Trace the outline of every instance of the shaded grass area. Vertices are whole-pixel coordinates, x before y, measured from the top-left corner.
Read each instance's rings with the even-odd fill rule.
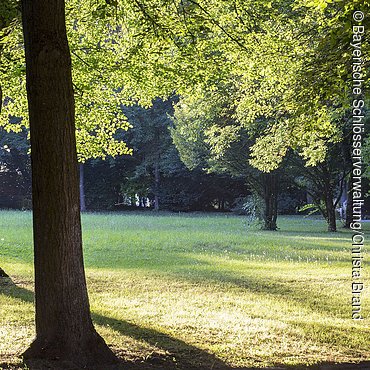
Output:
[[[184,369],[200,368],[209,369],[225,369],[273,366],[316,365],[320,363],[353,362],[369,360],[370,327],[368,319],[358,323],[351,320],[350,291],[350,232],[342,230],[336,234],[325,232],[326,225],[322,220],[297,217],[281,217],[279,232],[269,232],[247,227],[243,218],[229,215],[127,214],[87,214],[83,216],[85,259],[89,291],[94,320],[100,333],[125,362],[125,366]],[[33,335],[32,272],[32,243],[31,214],[26,212],[0,212],[0,265],[12,278],[15,285],[2,284],[0,294],[0,362],[14,362],[31,341]],[[364,316],[369,317],[369,294],[365,291],[363,304]]]

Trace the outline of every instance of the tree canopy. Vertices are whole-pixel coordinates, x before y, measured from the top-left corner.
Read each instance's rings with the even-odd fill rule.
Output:
[[[210,94],[223,84],[232,85],[229,102],[235,111],[234,117],[239,126],[258,133],[251,152],[251,164],[264,171],[276,170],[290,147],[296,149],[310,166],[325,159],[326,143],[341,140],[338,120],[349,107],[350,88],[348,84],[351,73],[351,15],[354,9],[369,10],[369,2],[357,1],[352,2],[316,0],[272,1],[168,1],[87,1],[67,0],[66,5],[66,21],[71,52],[76,106],[77,139],[80,161],[91,157],[132,153],[123,140],[118,140],[116,134],[129,128],[126,118],[119,107],[136,103],[149,107],[153,98],[170,96],[174,91],[188,98]],[[19,130],[20,126],[9,121],[9,116],[22,117],[21,125],[27,126],[27,108],[25,91],[23,43],[16,2],[9,2],[3,14],[6,21],[1,21],[2,71],[0,79],[4,101],[0,123],[9,130]],[[369,43],[365,38],[362,45],[364,55],[368,55]],[[228,141],[227,137],[220,135],[220,139]],[[368,60],[364,57],[364,65],[368,66]]]

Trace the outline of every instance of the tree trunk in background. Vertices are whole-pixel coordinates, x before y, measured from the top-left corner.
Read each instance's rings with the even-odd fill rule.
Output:
[[[352,136],[352,134],[344,135],[344,140],[342,144],[343,157],[345,161],[348,172],[348,177],[346,183],[347,203],[346,208],[344,228],[350,228],[350,225],[353,221],[353,174],[352,169],[353,171],[352,147]],[[350,124],[347,126],[344,120],[345,127],[347,127],[348,133],[352,133],[352,128]]]
[[[136,207],[136,198],[135,197],[131,197],[130,200],[131,205],[132,207]]]
[[[323,187],[323,200],[325,205],[326,211],[326,219],[328,226],[328,232],[337,232],[336,223],[336,217],[334,201],[334,185],[332,185],[331,174],[327,167],[323,165],[322,170],[324,176]]]
[[[353,190],[352,192],[353,186],[353,179],[352,170],[350,173],[349,181],[348,179],[347,199],[347,203],[345,219],[345,223],[344,227],[346,228],[350,228],[350,225],[353,221]]]
[[[85,197],[84,184],[84,165],[81,163],[79,166],[79,182],[80,200],[80,211],[82,212],[86,211]]]
[[[336,217],[334,204],[332,196],[332,193],[329,193],[327,197],[325,202],[326,204],[327,219],[328,227],[328,231],[331,232],[335,232],[337,231],[336,222]]]
[[[94,329],[90,314],[83,262],[81,233],[78,167],[75,138],[74,105],[71,71],[71,62],[65,27],[64,0],[22,0],[23,29],[25,42],[27,87],[31,140],[32,180],[35,278],[36,338],[24,355],[26,359],[41,358],[72,362],[80,368],[103,363],[112,363],[116,358]]]
[[[159,155],[156,161],[154,166],[155,184],[155,200],[154,209],[155,211],[159,211],[159,198],[160,180],[159,161]]]
[[[268,173],[263,175],[264,177],[264,208],[265,206],[264,213],[264,229],[267,230],[273,230],[271,231],[277,230],[278,195],[278,190],[277,175],[276,173]]]

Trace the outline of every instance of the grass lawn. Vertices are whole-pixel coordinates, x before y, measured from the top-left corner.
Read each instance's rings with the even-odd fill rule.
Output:
[[[355,362],[370,359],[370,319],[356,322],[351,319],[351,232],[340,229],[338,233],[327,233],[325,221],[300,217],[279,217],[279,232],[269,232],[247,227],[243,217],[228,215],[124,213],[120,214],[83,214],[85,262],[92,313],[97,329],[113,349],[127,362],[151,364],[159,369],[170,368],[188,370],[196,366],[203,369],[250,367],[263,367],[274,365],[304,365],[325,362]],[[31,212],[1,211],[0,216],[0,266],[11,276],[14,286],[4,280],[0,287],[0,363],[16,363],[34,336],[32,241]],[[364,318],[370,318],[370,295],[367,287],[362,304]],[[369,273],[364,269],[365,281],[369,287]],[[370,223],[364,223],[370,237]]]

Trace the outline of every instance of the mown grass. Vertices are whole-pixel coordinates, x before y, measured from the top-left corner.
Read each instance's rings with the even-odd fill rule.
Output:
[[[370,359],[370,328],[368,319],[358,322],[351,320],[351,241],[351,232],[342,230],[337,233],[327,233],[325,224],[322,220],[299,217],[280,217],[278,232],[269,232],[247,227],[244,218],[230,215],[124,213],[120,214],[84,214],[83,219],[85,262],[92,313],[98,330],[119,355],[128,361],[159,359],[164,363],[173,362],[179,368],[187,369],[199,364],[205,368],[253,366],[315,364],[321,362],[353,362]],[[16,285],[2,284],[0,288],[0,362],[14,362],[31,341],[34,334],[32,294],[33,285],[31,213],[2,211],[0,215],[0,265],[12,278]],[[364,291],[362,305],[364,318],[370,316],[369,304],[370,297],[368,289]],[[365,282],[370,274],[363,270]]]

